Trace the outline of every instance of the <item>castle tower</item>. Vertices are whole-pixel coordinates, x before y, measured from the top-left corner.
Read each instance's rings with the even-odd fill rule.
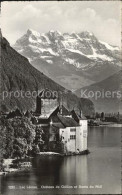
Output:
[[[51,111],[53,111],[58,105],[57,97],[56,96],[53,92],[54,91],[52,91],[48,89],[44,89],[44,91],[43,89],[37,97],[36,100],[36,114],[41,115],[43,117],[47,117]]]

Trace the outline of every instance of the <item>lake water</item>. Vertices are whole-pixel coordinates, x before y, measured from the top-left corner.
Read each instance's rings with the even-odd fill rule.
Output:
[[[40,156],[32,160],[33,168],[28,172],[10,174],[3,177],[1,183],[2,189],[2,193],[6,195],[38,195],[47,194],[51,195],[63,194],[121,194],[121,127],[119,126],[112,125],[109,127],[104,126],[102,127],[89,127],[88,138],[88,147],[90,151],[89,155],[78,156],[60,157],[42,157]],[[16,189],[10,189],[14,187]]]

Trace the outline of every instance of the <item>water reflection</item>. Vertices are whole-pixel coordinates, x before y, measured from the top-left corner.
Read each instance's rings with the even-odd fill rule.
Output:
[[[75,184],[79,185],[83,184],[83,185],[87,183],[88,179],[87,162],[87,156],[82,156],[82,158],[81,160],[81,156],[70,156],[72,157],[68,157],[64,158],[64,161],[61,167],[60,172],[60,183],[62,183],[64,185],[77,185]],[[85,177],[82,177],[83,176]]]
[[[89,130],[88,143],[88,147],[116,147],[116,146],[120,147],[121,143],[121,128],[117,127],[112,127],[103,126],[99,127],[90,127]]]
[[[47,156],[43,157],[45,156],[39,156],[33,160],[34,174],[36,176],[37,186],[44,185],[52,185],[57,186],[55,185],[59,184],[60,176],[60,172],[61,166],[63,162],[63,157]],[[47,177],[48,175],[48,179]]]
[[[30,172],[26,173],[7,175],[2,181],[3,190],[3,194],[10,195],[15,195],[13,194],[19,195],[20,191],[12,192],[8,189],[8,185],[34,185],[38,186],[39,190],[32,190],[28,192],[27,190],[21,191],[21,194],[22,195],[26,194],[30,194],[34,195],[39,194],[42,192],[49,194],[53,193],[68,194],[121,194],[121,147],[120,149],[121,143],[121,128],[111,127],[90,127],[88,135],[88,146],[91,153],[88,155],[81,156],[59,157],[52,156],[45,157],[39,156],[32,160],[33,168]],[[92,185],[94,188],[90,189],[91,188],[87,188],[65,189],[67,188],[53,189],[46,190],[39,187],[43,185],[54,186],[58,185],[61,186],[67,186],[65,185],[73,186],[78,185],[84,186],[88,186]],[[96,188],[95,189],[95,185],[102,185],[102,188]]]

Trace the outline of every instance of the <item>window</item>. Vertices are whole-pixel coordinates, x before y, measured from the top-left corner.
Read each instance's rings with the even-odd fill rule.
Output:
[[[70,135],[70,139],[76,139],[76,135]]]
[[[76,128],[70,128],[70,132],[75,132],[76,130]]]

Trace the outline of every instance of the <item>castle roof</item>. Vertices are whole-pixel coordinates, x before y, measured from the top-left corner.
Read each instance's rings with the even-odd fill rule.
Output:
[[[60,121],[63,125],[65,127],[75,127],[80,126],[73,118],[64,116],[58,115],[58,117]]]
[[[50,117],[54,116],[58,114],[62,115],[63,116],[70,116],[71,114],[71,113],[63,104],[62,106],[58,106],[51,114]]]
[[[30,111],[27,110],[24,116],[28,118],[31,118],[32,117],[32,113],[31,115]]]
[[[80,116],[73,110],[71,111],[72,117],[73,117],[75,121],[79,122],[79,120],[87,120],[85,116],[83,114]]]
[[[55,127],[59,129],[60,128],[64,128],[64,125],[60,122],[56,123],[55,123],[51,126]]]
[[[10,112],[7,116],[7,118],[22,117],[23,114],[21,112],[18,108],[14,111]]]

